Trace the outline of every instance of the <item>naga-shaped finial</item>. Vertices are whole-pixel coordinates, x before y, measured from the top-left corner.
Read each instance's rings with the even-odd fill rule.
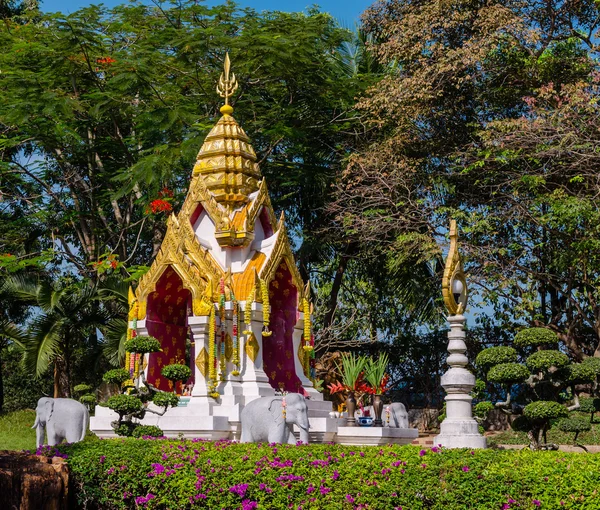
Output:
[[[451,220],[450,227],[450,247],[445,266],[442,284],[442,292],[445,305],[450,315],[460,315],[466,310],[468,295],[466,280],[458,247],[458,234],[456,220]]]
[[[238,84],[234,73],[232,73],[230,78],[230,61],[228,53],[226,53],[224,64],[224,70],[219,79],[216,90],[220,97],[225,98],[225,105],[220,110],[224,115],[233,113],[233,109],[229,104],[229,97],[238,89]]]

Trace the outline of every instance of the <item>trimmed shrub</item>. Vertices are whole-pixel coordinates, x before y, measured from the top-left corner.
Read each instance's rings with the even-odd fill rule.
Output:
[[[525,406],[523,413],[525,417],[531,421],[546,421],[552,419],[564,417],[568,415],[567,409],[562,405],[557,402],[551,401],[536,401]]]
[[[588,419],[580,416],[570,416],[572,417],[564,418],[560,419],[557,425],[560,430],[564,432],[573,432],[577,434],[581,432],[587,431],[591,430],[591,425]]]
[[[90,408],[96,405],[97,404],[97,400],[95,395],[91,394],[86,394],[88,395],[84,395],[79,398],[79,401]]]
[[[144,353],[159,352],[161,349],[160,341],[155,338],[150,336],[138,336],[126,341],[124,345],[126,351],[132,353]]]
[[[584,384],[593,382],[596,378],[596,374],[592,366],[581,363],[575,363],[564,367],[561,371],[561,376],[567,383],[574,384]]]
[[[582,363],[584,365],[592,368],[597,376],[600,375],[600,358],[596,357],[588,357],[583,360]]]
[[[158,426],[150,425],[139,425],[133,429],[132,436],[136,438],[147,437],[163,437],[164,435],[163,431]]]
[[[93,387],[87,384],[80,384],[75,386],[74,385],[73,391],[76,393],[86,393],[92,391]]]
[[[494,404],[486,401],[487,402],[480,402],[475,405],[473,409],[474,416],[484,419],[488,416],[486,415],[495,408]]]
[[[519,347],[546,345],[550,345],[558,343],[558,338],[556,333],[546,328],[530,328],[519,331],[515,336],[514,344]]]
[[[496,365],[509,363],[513,363],[517,361],[517,353],[514,348],[505,346],[500,346],[496,347],[493,347],[482,350],[477,356],[475,362],[476,366],[484,372],[488,372],[490,368]]]
[[[119,394],[121,395],[115,395],[110,397],[107,402],[107,406],[112,410],[122,416],[135,413],[141,411],[143,407],[142,401],[138,398],[132,395]]]
[[[159,407],[177,407],[179,399],[176,395],[172,393],[162,392],[156,392],[153,397],[152,400],[155,405]]]
[[[570,361],[567,355],[559,351],[553,350],[542,350],[534,353],[527,358],[526,363],[527,367],[532,371],[547,371],[552,367],[561,368],[569,365]]]
[[[59,446],[60,451],[66,453],[75,506],[91,508],[132,509],[138,508],[183,510],[195,508],[220,509],[339,509],[366,508],[379,510],[399,508],[410,509],[497,510],[503,508],[541,509],[562,508],[559,501],[564,501],[567,508],[599,508],[600,498],[596,473],[600,472],[600,456],[573,453],[489,450],[450,450],[412,446],[347,446],[326,444],[292,445],[241,444],[228,441],[120,439],[98,440]]]
[[[530,375],[529,370],[524,365],[517,363],[505,363],[492,367],[489,371],[487,375],[488,380],[493,383],[511,384],[524,382]]]
[[[592,415],[596,412],[600,411],[600,398],[580,398],[580,406],[579,411],[585,413],[592,414]]]
[[[189,366],[181,364],[169,364],[162,368],[161,372],[162,376],[174,382],[181,381],[187,381],[191,376],[191,370]]]
[[[116,384],[120,386],[121,384],[130,378],[129,372],[123,368],[118,368],[107,371],[103,376],[103,380],[104,382]]]

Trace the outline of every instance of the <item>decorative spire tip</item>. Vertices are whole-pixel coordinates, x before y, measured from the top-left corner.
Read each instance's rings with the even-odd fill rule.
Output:
[[[233,112],[233,108],[229,103],[229,99],[238,88],[238,84],[234,73],[230,73],[230,59],[227,51],[224,62],[224,70],[219,79],[216,90],[220,97],[225,98],[225,104],[219,109],[223,115],[229,115]]]

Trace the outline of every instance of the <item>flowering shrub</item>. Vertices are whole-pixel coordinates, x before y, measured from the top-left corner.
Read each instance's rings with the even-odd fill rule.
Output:
[[[482,450],[444,450],[436,447],[429,449],[411,446],[354,447],[328,444],[310,445],[237,444],[227,441],[140,439],[127,438],[84,442],[60,447],[61,455],[67,455],[74,494],[78,504],[91,508],[132,509],[136,508],[155,509],[221,508],[232,509],[381,509],[476,509],[481,510],[549,508],[584,508],[599,508],[598,477],[591,474],[600,472],[600,456],[549,452]]]

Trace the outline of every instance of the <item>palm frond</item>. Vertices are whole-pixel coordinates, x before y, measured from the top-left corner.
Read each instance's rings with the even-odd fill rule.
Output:
[[[0,338],[5,337],[3,338],[8,339],[23,348],[28,339],[28,334],[19,326],[5,319],[0,321]]]
[[[59,353],[63,321],[52,315],[43,315],[33,320],[31,327],[29,337],[24,344],[24,362],[26,369],[35,374],[39,377],[47,371],[53,357]]]
[[[114,318],[103,328],[104,342],[103,350],[104,354],[112,366],[120,366],[125,356],[125,342],[127,338],[127,329],[128,325],[126,320],[122,318]]]

